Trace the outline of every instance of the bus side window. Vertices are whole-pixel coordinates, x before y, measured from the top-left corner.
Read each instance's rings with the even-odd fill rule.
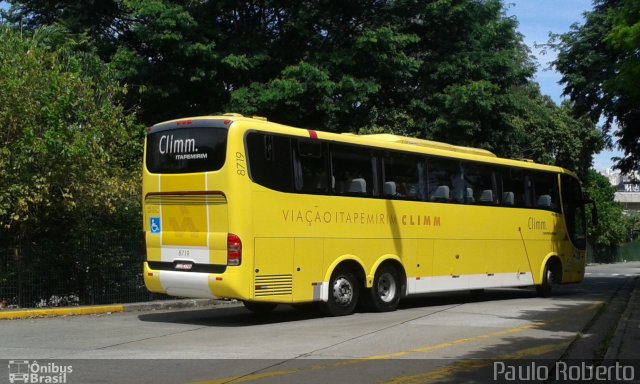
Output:
[[[357,146],[338,144],[331,144],[329,150],[331,157],[331,161],[332,189],[335,194],[357,196],[377,196],[378,192],[377,165],[377,158],[371,149]]]
[[[453,181],[460,171],[459,161],[448,159],[432,157],[427,160],[427,192],[429,201],[440,202],[450,202],[452,198],[452,192],[454,189]]]
[[[415,200],[423,200],[424,190],[424,179],[421,174],[423,171],[423,160],[420,156],[395,152],[387,152],[383,159],[383,195],[387,198],[392,198]]]
[[[535,172],[532,176],[535,207],[537,208],[558,211],[560,210],[558,178],[556,174],[539,172]]]
[[[529,178],[522,169],[510,168],[504,167],[501,172],[502,182],[502,196],[501,205],[506,206],[520,207],[521,208],[531,207],[531,183]]]
[[[259,132],[250,132],[247,136],[246,140],[249,175],[253,181],[265,187],[279,191],[286,192],[291,192],[293,189],[293,172],[291,158],[291,146],[289,137],[267,134]]]
[[[466,184],[466,203],[470,204],[493,205],[497,205],[497,186],[495,176],[492,167],[486,164],[469,162],[465,162],[464,165],[464,176]]]
[[[327,166],[325,152],[326,145],[319,141],[313,141],[301,139],[293,139],[294,147],[293,167],[294,169],[294,184],[296,192],[315,194],[327,194],[329,191],[329,176],[327,170]]]

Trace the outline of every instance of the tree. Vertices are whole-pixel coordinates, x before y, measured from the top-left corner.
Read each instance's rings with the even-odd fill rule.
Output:
[[[586,197],[594,201],[598,214],[598,226],[589,225],[587,234],[589,242],[594,248],[605,248],[615,246],[628,240],[629,233],[622,214],[622,205],[613,201],[615,192],[615,188],[611,186],[608,179],[594,170],[590,170],[586,178],[585,193]],[[590,218],[590,207],[586,215]]]
[[[564,93],[574,102],[576,115],[588,114],[594,123],[603,117],[605,132],[613,133],[624,152],[624,158],[618,159],[617,166],[624,171],[637,170],[640,166],[640,92],[637,86],[640,82],[640,62],[638,54],[640,50],[640,5],[636,0],[596,0],[592,11],[587,13],[584,25],[574,25],[569,33],[555,36],[549,45],[558,51],[558,57],[553,63],[563,76],[561,81],[565,87]]]
[[[136,0],[74,3],[64,0],[45,2],[34,0],[13,0],[9,19],[28,28],[44,24],[60,23],[81,36],[88,36],[103,60],[110,62],[119,80],[128,85],[127,106],[139,105],[138,118],[146,124],[180,116],[232,111],[263,116],[282,123],[337,132],[389,132],[490,149],[500,156],[531,159],[567,166],[584,174],[590,163],[591,152],[601,145],[598,131],[579,114],[574,118],[542,96],[531,80],[536,66],[516,29],[517,20],[505,16],[501,0],[440,0],[422,1],[360,0],[347,2],[335,0],[285,2],[272,0],[187,2],[174,0]],[[95,14],[96,22],[85,16]]]
[[[536,88],[535,90],[529,90],[529,94],[520,101],[522,108],[521,113],[513,118],[519,132],[525,132],[526,144],[522,145],[520,150],[521,158],[529,158],[541,163],[560,166],[575,171],[582,180],[587,180],[587,174],[591,167],[593,154],[603,149],[605,141],[601,132],[587,116],[577,118],[573,116],[572,104],[566,101],[559,107],[547,96],[541,96]]]
[[[6,28],[0,28],[0,119],[3,123],[0,140],[0,248],[13,248],[19,261],[30,258],[26,249],[40,243],[50,246],[51,257],[40,268],[53,268],[80,266],[85,255],[75,254],[76,242],[88,235],[111,229],[129,233],[139,233],[139,160],[143,131],[117,102],[125,90],[114,81],[111,73],[95,55],[73,53],[74,42],[63,31],[45,27],[25,36]],[[59,257],[75,261],[61,264]]]

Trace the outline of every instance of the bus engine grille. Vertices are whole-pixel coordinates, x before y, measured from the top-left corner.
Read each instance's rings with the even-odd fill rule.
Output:
[[[271,296],[288,295],[292,295],[292,275],[288,274],[289,275],[264,275],[255,277],[255,296],[260,297]]]

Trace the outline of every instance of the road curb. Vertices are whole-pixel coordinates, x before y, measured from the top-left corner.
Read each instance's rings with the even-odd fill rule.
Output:
[[[67,316],[104,314],[158,310],[186,308],[191,308],[208,307],[222,305],[233,305],[236,301],[228,301],[212,299],[186,299],[184,300],[170,300],[108,305],[53,308],[6,310],[0,311],[0,320],[20,319]]]
[[[635,279],[635,285],[631,293],[625,309],[622,314],[607,348],[606,352],[604,356],[604,360],[613,360],[618,358],[624,338],[631,315],[633,304],[638,302],[640,295],[640,278],[636,277]]]
[[[180,299],[176,300],[169,300],[146,302],[132,303],[124,304],[124,312],[134,312],[154,310],[179,309],[182,308],[194,308],[227,305],[232,305],[238,303],[234,300],[204,299]]]
[[[17,310],[12,310],[0,311],[0,320],[33,318],[48,317],[79,315],[101,314],[119,312],[124,312],[124,305],[105,305],[103,306],[87,306],[73,307],[55,308],[39,309]]]

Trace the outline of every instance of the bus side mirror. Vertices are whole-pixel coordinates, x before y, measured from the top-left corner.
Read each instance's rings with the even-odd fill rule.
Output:
[[[597,207],[595,201],[590,199],[586,199],[584,204],[590,204],[592,209],[591,210],[591,221],[594,226],[598,226],[598,216]]]

